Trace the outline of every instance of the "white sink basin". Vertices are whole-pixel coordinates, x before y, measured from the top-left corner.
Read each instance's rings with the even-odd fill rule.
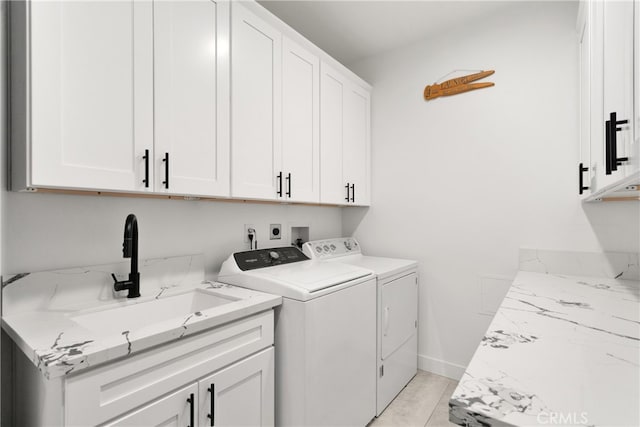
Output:
[[[199,289],[195,289],[188,292],[152,300],[145,302],[123,306],[72,316],[71,319],[79,325],[89,330],[102,334],[121,334],[126,331],[137,330],[175,318],[186,319],[189,315],[236,301],[236,299],[213,294]]]

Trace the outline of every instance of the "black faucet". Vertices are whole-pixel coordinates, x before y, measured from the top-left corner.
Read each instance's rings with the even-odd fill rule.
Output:
[[[128,280],[122,281],[118,281],[115,275],[113,273],[112,275],[114,282],[114,288],[116,291],[129,290],[128,298],[135,298],[140,297],[140,275],[138,271],[138,228],[136,216],[133,214],[129,214],[126,219],[124,233],[123,254],[124,258],[131,258],[131,271]]]

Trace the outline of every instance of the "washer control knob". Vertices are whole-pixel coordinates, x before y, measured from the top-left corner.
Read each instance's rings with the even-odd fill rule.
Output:
[[[323,248],[325,252],[329,252],[329,247],[326,245],[324,245]]]
[[[322,247],[320,246],[316,246],[315,249],[317,253],[321,253],[322,251]]]
[[[351,245],[351,241],[346,240],[345,242],[344,240],[344,244],[347,250],[351,250],[352,249]]]
[[[335,251],[336,250],[336,246],[333,244],[331,244],[330,247],[331,251]]]
[[[270,254],[269,255],[272,260],[276,260],[279,259],[280,256],[278,252],[274,251],[272,251],[268,253]]]

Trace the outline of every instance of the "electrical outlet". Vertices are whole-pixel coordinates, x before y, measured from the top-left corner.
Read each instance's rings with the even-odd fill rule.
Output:
[[[270,240],[280,240],[282,237],[282,229],[281,224],[270,224]]]
[[[255,230],[255,226],[252,224],[245,224],[244,227],[243,242],[248,243],[249,243],[249,237],[248,239],[249,231],[251,229]]]

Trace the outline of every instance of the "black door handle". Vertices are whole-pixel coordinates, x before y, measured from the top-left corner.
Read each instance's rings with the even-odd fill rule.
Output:
[[[164,184],[166,189],[169,189],[169,153],[165,153],[165,157],[164,157],[163,161],[165,164],[165,180],[161,183]]]
[[[149,186],[149,150],[145,148],[145,153],[143,157],[145,161],[145,177],[143,181],[144,184],[147,189]]]
[[[617,113],[615,112],[610,113],[609,127],[610,153],[609,160],[610,164],[610,168],[612,171],[616,171],[618,166],[622,165],[622,162],[628,161],[628,157],[617,158],[617,132],[622,130],[622,128],[618,128],[618,125],[627,124],[629,120],[617,120]]]
[[[348,182],[345,187],[347,190],[347,195],[345,199],[348,203],[350,200],[350,185]]]
[[[291,197],[291,173],[288,173],[287,177],[286,177],[288,185],[287,186],[288,190],[286,193],[286,194],[290,199]]]
[[[282,197],[282,172],[281,170],[277,176],[278,184],[277,184],[279,189],[277,191],[277,195],[280,197]]]
[[[579,194],[582,195],[584,190],[587,190],[591,187],[585,186],[584,187],[583,178],[583,172],[585,172],[589,170],[589,168],[583,166],[583,163],[579,163],[579,171],[578,169],[579,175]]]
[[[194,395],[195,394],[191,393],[189,399],[188,397],[187,401],[190,405],[190,423],[188,427],[195,427],[195,423],[194,404],[195,406],[194,399]]]
[[[215,408],[214,398],[215,392],[215,384],[211,384],[209,388],[208,387],[208,392],[211,394],[210,399],[210,412],[211,413],[206,416],[211,420],[210,422],[210,426],[214,426],[215,424],[214,418]]]
[[[355,203],[355,184],[352,184],[351,189],[352,187],[351,196],[351,201]]]

